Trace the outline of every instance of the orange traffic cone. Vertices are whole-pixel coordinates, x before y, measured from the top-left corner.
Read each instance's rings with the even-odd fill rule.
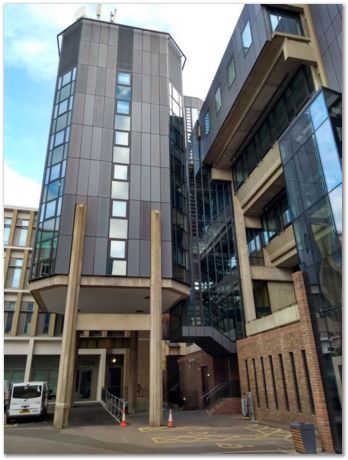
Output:
[[[127,424],[126,419],[125,407],[123,404],[122,415],[122,419],[120,425],[122,427],[126,427],[128,426],[128,422]]]
[[[167,427],[172,428],[174,427],[172,412],[172,409],[170,409],[169,412],[169,416],[168,420]]]

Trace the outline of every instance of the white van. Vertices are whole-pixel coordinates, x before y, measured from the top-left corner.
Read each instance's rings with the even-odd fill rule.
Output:
[[[10,399],[7,412],[7,418],[8,422],[10,419],[28,416],[35,416],[43,418],[47,414],[48,398],[48,388],[46,382],[27,382],[25,383],[13,383],[11,387]]]

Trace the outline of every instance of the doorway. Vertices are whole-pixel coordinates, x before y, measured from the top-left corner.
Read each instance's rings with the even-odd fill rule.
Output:
[[[208,366],[202,366],[201,369],[202,389],[202,397],[209,389],[209,379]],[[207,407],[209,403],[209,396],[205,396],[203,399],[204,408],[205,407]]]
[[[79,400],[90,399],[91,395],[92,372],[92,370],[90,369],[78,369],[77,372],[76,376],[75,393],[75,398]]]

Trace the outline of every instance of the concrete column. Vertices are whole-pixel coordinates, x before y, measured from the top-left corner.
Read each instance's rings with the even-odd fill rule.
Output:
[[[76,341],[76,331],[77,315],[82,265],[83,248],[85,228],[86,214],[87,208],[85,204],[77,204],[75,210],[75,215],[72,246],[68,281],[64,322],[61,353],[57,386],[57,393],[55,411],[53,425],[56,429],[61,429],[66,427],[68,423],[69,410],[71,405],[73,387]]]
[[[28,347],[28,351],[27,355],[25,372],[24,377],[24,381],[26,382],[30,381],[30,375],[32,364],[33,353],[34,347],[34,339],[29,339]]]
[[[97,401],[100,401],[102,396],[102,389],[105,385],[105,381],[106,363],[107,349],[103,349],[99,351],[101,351],[99,363],[98,381],[97,386],[97,393],[96,397]]]
[[[136,399],[137,371],[138,344],[138,331],[131,331],[130,339],[129,360],[129,364],[128,387],[128,412],[131,414],[135,413]]]
[[[149,426],[162,426],[162,395],[163,391],[162,386],[161,353],[162,349],[161,345],[162,337],[162,292],[161,261],[161,236],[160,213],[158,210],[151,210],[151,271],[150,294],[150,378],[149,401]]]
[[[243,295],[243,299],[245,319],[246,322],[256,319],[255,305],[254,301],[250,266],[244,220],[244,214],[239,199],[232,189],[232,195],[235,223],[236,241],[238,249],[238,258],[241,281],[241,286]]]

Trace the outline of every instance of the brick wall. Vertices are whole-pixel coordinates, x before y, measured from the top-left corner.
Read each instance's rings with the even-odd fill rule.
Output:
[[[255,416],[257,420],[281,423],[287,425],[294,421],[311,423],[315,424],[319,434],[323,451],[328,452],[334,452],[318,361],[310,318],[306,293],[301,271],[293,275],[295,292],[301,318],[299,322],[240,340],[237,344],[241,390],[242,394],[251,391]]]
[[[217,406],[213,412],[213,414],[219,415],[223,415],[236,414],[241,415],[241,398],[232,397],[230,398],[226,398],[218,407]]]

